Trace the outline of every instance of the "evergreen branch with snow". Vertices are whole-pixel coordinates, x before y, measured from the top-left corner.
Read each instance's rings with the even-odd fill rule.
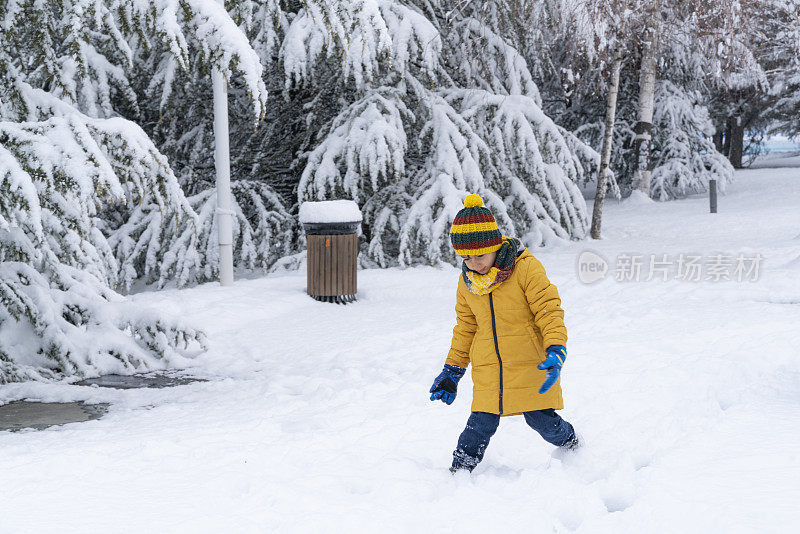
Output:
[[[188,210],[192,217],[181,217],[181,212],[174,211],[165,216],[154,203],[143,203],[136,207],[125,223],[110,234],[109,242],[121,265],[121,286],[128,291],[138,279],[148,284],[155,283],[160,288],[172,280],[179,287],[217,279],[219,269],[216,189],[209,188],[187,199]],[[297,230],[295,221],[285,208],[281,200],[268,184],[259,181],[239,180],[232,182],[233,234],[234,247],[237,252],[234,264],[240,270],[259,270],[266,272],[277,259],[292,252]]]
[[[652,173],[651,196],[661,201],[707,191],[709,180],[714,179],[720,191],[724,191],[733,178],[733,167],[726,157],[717,151],[711,138],[714,131],[707,109],[698,103],[698,95],[692,95],[670,81],[662,81],[657,85],[654,123],[657,127],[654,141],[654,167]]]
[[[0,336],[3,340],[3,381],[40,377],[142,371],[182,361],[181,351],[193,343],[205,347],[203,334],[177,320],[139,310],[112,290],[118,280],[119,264],[102,230],[103,224],[97,214],[108,202],[125,203],[135,196],[147,196],[165,212],[179,212],[188,206],[162,157],[142,131],[123,119],[93,119],[75,112],[71,117],[57,117],[35,122],[0,122],[0,261]]]

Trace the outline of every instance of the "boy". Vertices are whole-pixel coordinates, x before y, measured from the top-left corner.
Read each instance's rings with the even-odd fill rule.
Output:
[[[432,401],[439,399],[449,405],[455,400],[457,384],[471,362],[474,388],[471,414],[453,455],[452,472],[465,469],[471,472],[482,459],[487,445],[497,428],[501,416],[522,414],[526,422],[548,442],[567,450],[575,449],[579,444],[573,427],[554,411],[563,407],[559,375],[566,356],[566,330],[563,319],[564,315],[556,286],[550,283],[541,263],[516,239],[502,236],[490,210],[484,207],[480,195],[470,194],[452,224],[450,236],[454,250],[465,259],[458,285],[456,310],[457,320],[449,353],[443,370],[430,389]]]

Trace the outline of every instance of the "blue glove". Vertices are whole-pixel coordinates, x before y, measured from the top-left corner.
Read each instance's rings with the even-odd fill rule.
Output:
[[[436,377],[430,390],[431,395],[430,400],[433,401],[440,399],[448,405],[452,404],[456,397],[457,383],[465,373],[466,369],[456,366],[445,364],[442,372]]]
[[[552,387],[559,378],[562,366],[566,358],[566,347],[559,345],[552,345],[547,348],[547,357],[543,362],[538,365],[538,369],[543,370],[547,370],[547,378],[539,390],[539,394],[544,394]]]

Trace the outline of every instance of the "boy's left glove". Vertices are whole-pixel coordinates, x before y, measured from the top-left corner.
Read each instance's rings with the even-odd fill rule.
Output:
[[[538,364],[538,369],[543,370],[547,370],[547,377],[539,391],[540,395],[546,393],[555,383],[559,378],[561,369],[566,357],[566,347],[559,345],[552,345],[547,348],[547,356],[544,362]]]
[[[430,400],[434,401],[439,399],[449,405],[453,402],[456,397],[457,383],[465,373],[466,369],[453,365],[445,364],[442,372],[436,377],[430,390],[431,395]]]

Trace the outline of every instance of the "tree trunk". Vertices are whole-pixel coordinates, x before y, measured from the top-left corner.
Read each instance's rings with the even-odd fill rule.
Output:
[[[731,135],[732,131],[731,128],[731,118],[729,117],[726,121],[724,137],[723,145],[722,154],[729,158],[730,155],[730,147]]]
[[[658,8],[659,2],[654,2],[654,11],[651,15],[649,24],[642,43],[642,58],[640,70],[638,109],[637,114],[637,123],[634,129],[635,137],[635,151],[637,162],[634,178],[634,187],[650,197],[650,176],[651,138],[657,65],[658,33],[658,23],[657,16],[660,11]]]
[[[613,134],[622,61],[621,49],[617,49],[612,65],[611,76],[607,97],[605,120],[605,128],[601,152],[601,161],[597,184],[597,188],[594,203],[591,228],[590,232],[593,239],[601,239],[602,212],[608,184],[608,174],[613,141]]]
[[[743,137],[744,129],[741,118],[737,116],[732,118],[731,122],[730,151],[729,159],[734,168],[738,169],[742,169],[743,149]]]

